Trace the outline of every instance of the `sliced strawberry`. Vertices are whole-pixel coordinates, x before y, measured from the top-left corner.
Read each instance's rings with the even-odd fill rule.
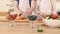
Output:
[[[51,18],[56,19],[58,18],[58,16],[54,14],[51,14]]]

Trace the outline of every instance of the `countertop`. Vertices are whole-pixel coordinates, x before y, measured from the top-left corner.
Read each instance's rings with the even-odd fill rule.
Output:
[[[0,22],[0,34],[60,34],[60,29],[56,28],[52,28],[44,26],[41,26],[41,23],[36,23],[37,27],[37,28],[31,29],[33,28],[29,28],[29,23],[14,23],[14,26],[12,27],[9,26],[9,22],[4,23],[6,22]],[[37,32],[37,30],[38,28],[42,28],[43,30],[43,32]]]

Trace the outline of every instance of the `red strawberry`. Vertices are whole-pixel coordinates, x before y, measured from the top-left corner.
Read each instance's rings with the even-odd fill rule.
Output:
[[[58,18],[58,16],[54,14],[51,14],[51,18],[56,19]]]

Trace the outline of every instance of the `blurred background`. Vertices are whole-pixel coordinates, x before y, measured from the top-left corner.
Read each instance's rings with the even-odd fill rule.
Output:
[[[8,11],[10,7],[6,5],[10,5],[14,3],[11,2],[14,0],[0,0],[0,12],[3,12],[1,11],[6,12]]]
[[[9,6],[11,5],[13,5],[13,2],[14,0],[0,0],[0,12],[6,12],[9,11],[9,8],[10,8]],[[56,0],[56,9],[60,9],[59,5],[60,6],[60,0]],[[8,5],[8,6],[7,6]]]
[[[9,11],[11,8],[13,10],[14,7],[13,2],[15,0],[0,0],[0,17],[3,16],[5,16]],[[53,12],[56,13],[58,9],[59,11],[60,9],[60,0],[54,0],[56,1],[56,5],[55,9],[57,9]],[[12,13],[13,13],[13,12],[12,11]],[[14,11],[14,13],[15,13],[15,12]]]

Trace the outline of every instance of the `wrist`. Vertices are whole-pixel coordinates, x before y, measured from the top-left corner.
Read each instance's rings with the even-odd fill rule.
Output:
[[[27,12],[26,12],[26,14],[31,14]]]
[[[31,14],[33,12],[26,12],[27,14]]]

